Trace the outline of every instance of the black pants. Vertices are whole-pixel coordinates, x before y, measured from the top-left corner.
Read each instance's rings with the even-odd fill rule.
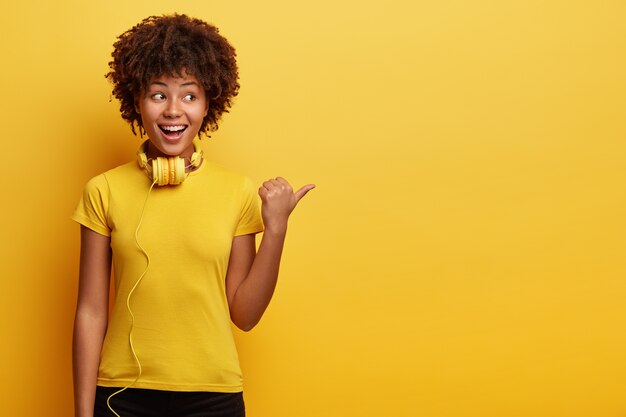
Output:
[[[129,388],[111,398],[111,407],[122,417],[245,417],[245,410],[243,398],[243,393],[187,392],[166,391],[146,389]],[[107,405],[107,400],[110,395],[121,388],[115,388],[98,386],[96,392],[94,417],[115,417]]]

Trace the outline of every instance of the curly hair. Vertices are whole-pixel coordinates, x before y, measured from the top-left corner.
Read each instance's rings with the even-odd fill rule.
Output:
[[[113,82],[113,95],[119,100],[122,118],[129,122],[132,132],[136,134],[135,123],[141,136],[145,132],[140,114],[136,110],[136,100],[154,79],[164,75],[171,76],[181,76],[183,72],[194,76],[204,88],[209,106],[207,115],[203,119],[199,132],[205,134],[218,129],[218,122],[222,114],[231,107],[233,98],[238,94],[239,84],[235,50],[219,32],[218,28],[201,20],[183,15],[175,15],[151,16],[120,35],[114,45],[113,60],[109,62],[110,71],[104,76]]]

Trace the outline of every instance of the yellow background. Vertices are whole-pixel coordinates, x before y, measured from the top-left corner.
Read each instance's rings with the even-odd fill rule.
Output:
[[[260,181],[281,174],[298,186],[311,181],[318,185],[293,215],[277,293],[261,324],[251,334],[236,333],[245,375],[248,414],[253,417],[471,417],[618,417],[626,415],[626,189],[626,3],[619,1],[496,1],[344,1],[182,2],[162,1],[38,2],[4,4],[0,19],[2,151],[1,258],[2,264],[0,415],[13,417],[68,416],[72,413],[70,338],[77,284],[79,229],[69,218],[87,179],[132,157],[139,142],[120,118],[116,101],[109,102],[111,88],[104,77],[115,37],[147,15],[178,11],[212,21],[237,48],[243,89],[217,134],[203,144],[210,158]]]

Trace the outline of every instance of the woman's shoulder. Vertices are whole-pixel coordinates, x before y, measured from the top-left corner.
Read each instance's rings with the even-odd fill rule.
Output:
[[[144,171],[139,167],[136,161],[131,161],[115,167],[101,174],[108,178],[124,177],[131,176],[141,175],[145,175]]]
[[[142,174],[145,175],[138,166],[136,162],[129,162],[110,169],[95,176],[89,179],[86,184],[86,188],[96,188],[98,189],[107,188],[112,184],[127,183],[129,179],[136,177],[140,178]]]
[[[136,161],[131,161],[115,167],[104,172],[100,176],[104,177],[107,182],[115,184],[128,184],[134,181],[143,180],[142,185],[148,178],[144,170],[139,167]]]
[[[202,163],[206,165],[202,171],[206,176],[211,178],[214,180],[218,180],[224,184],[240,186],[248,182],[251,182],[250,178],[246,175],[242,173],[223,166],[217,163],[210,161],[205,161]]]

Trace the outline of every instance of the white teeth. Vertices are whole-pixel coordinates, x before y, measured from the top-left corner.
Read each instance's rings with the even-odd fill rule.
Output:
[[[164,130],[174,132],[184,130],[186,126],[182,125],[178,125],[180,126],[159,126]]]

